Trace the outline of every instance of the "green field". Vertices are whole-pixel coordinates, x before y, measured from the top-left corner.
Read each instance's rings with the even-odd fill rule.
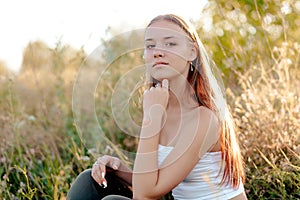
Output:
[[[245,186],[248,199],[300,199],[300,39],[299,35],[300,17],[299,1],[291,1],[292,12],[286,13],[279,12],[283,1],[248,1],[209,1],[219,2],[218,6],[212,3],[205,12],[211,12],[214,27],[211,31],[201,29],[203,21],[196,22],[200,36],[212,57],[221,71],[226,90],[226,96],[234,118],[245,164],[247,178]],[[55,48],[50,48],[40,40],[28,44],[24,51],[22,68],[19,73],[13,73],[6,69],[4,63],[0,63],[0,182],[0,199],[64,199],[71,184],[79,173],[92,165],[95,159],[91,145],[86,146],[79,137],[72,109],[73,88],[76,76],[82,64],[86,64],[88,57],[83,50],[74,49],[58,42]],[[122,156],[122,150],[134,153],[137,143],[137,139],[126,134],[118,127],[113,117],[110,102],[116,84],[123,75],[141,62],[141,52],[137,51],[133,54],[123,55],[114,60],[110,65],[95,91],[96,114],[106,139],[110,141],[101,145],[96,153],[103,154],[107,153]],[[108,47],[108,52],[115,52],[125,40],[120,40]],[[131,109],[141,100],[138,91],[130,101]],[[130,111],[139,124],[139,109]],[[134,77],[127,82],[133,86],[138,77]],[[273,21],[266,24],[266,16],[270,16]],[[123,160],[131,164],[124,155]]]

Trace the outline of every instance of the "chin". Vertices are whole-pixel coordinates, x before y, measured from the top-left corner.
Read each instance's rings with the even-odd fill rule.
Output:
[[[162,80],[167,79],[169,79],[168,76],[152,76],[154,79],[160,82],[162,82]]]
[[[151,76],[155,79],[159,81],[162,81],[164,79],[168,79],[172,76],[167,72],[165,72],[159,71],[161,72],[156,71],[152,71],[151,74]]]

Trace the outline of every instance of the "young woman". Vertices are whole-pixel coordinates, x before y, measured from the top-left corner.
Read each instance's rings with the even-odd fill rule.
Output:
[[[81,173],[72,186],[68,194],[69,199],[97,199],[105,197],[105,199],[159,199],[171,191],[174,199],[247,199],[243,185],[245,177],[241,155],[234,129],[233,123],[225,100],[219,85],[212,73],[213,62],[210,61],[204,48],[194,28],[179,16],[170,14],[158,16],[153,19],[146,28],[144,57],[147,68],[147,73],[151,85],[149,89],[145,91],[143,98],[143,119],[138,147],[133,172],[115,157],[107,156],[99,157],[92,169]]]

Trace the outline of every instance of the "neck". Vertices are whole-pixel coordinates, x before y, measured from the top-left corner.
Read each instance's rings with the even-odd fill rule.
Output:
[[[188,81],[184,78],[177,78],[180,80],[170,80],[169,87],[170,85],[170,90],[169,99],[168,108],[173,110],[176,109],[182,109],[182,111],[187,110],[189,110],[198,106],[197,102],[194,100],[193,95],[193,90],[191,86]]]

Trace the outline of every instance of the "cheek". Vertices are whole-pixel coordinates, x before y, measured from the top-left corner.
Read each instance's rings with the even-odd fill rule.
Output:
[[[144,51],[143,57],[146,68],[146,71],[150,72],[150,71],[152,67],[153,60],[152,59],[153,57],[149,51]]]
[[[184,60],[188,60],[187,51],[184,49],[172,49],[172,51],[169,51],[169,55],[174,58],[178,60],[179,59]]]
[[[187,62],[187,58],[186,55],[185,55],[181,53],[176,53],[178,54],[173,54],[172,56],[172,60],[176,62],[177,64],[181,64],[182,66],[182,64]]]
[[[145,50],[143,55],[145,62],[146,62],[152,59],[153,57],[153,52],[150,50]]]

